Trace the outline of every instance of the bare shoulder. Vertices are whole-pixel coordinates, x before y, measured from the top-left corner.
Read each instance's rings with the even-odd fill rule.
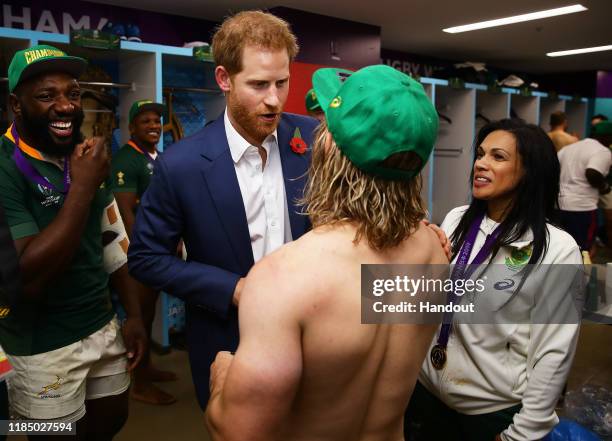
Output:
[[[294,299],[310,295],[316,287],[312,282],[320,277],[327,253],[324,249],[325,242],[311,232],[306,234],[296,241],[286,244],[274,252],[264,257],[252,268],[247,277],[245,288],[245,294],[251,296],[267,296],[283,298],[289,296]]]
[[[260,278],[274,277],[280,280],[287,276],[291,278],[295,277],[297,272],[305,267],[311,270],[318,265],[313,265],[314,259],[321,258],[321,253],[320,246],[323,244],[316,235],[309,232],[297,240],[286,244],[277,250],[261,259],[252,269],[249,273],[249,277]]]
[[[417,246],[419,250],[421,250],[423,254],[422,256],[423,260],[430,264],[440,264],[449,263],[441,244],[440,239],[433,229],[420,223],[418,228],[412,236],[415,240],[416,243],[411,246]]]
[[[290,265],[282,256],[284,253],[278,251],[265,257],[255,264],[249,272],[241,293],[238,311],[241,333],[246,331],[249,327],[262,321],[273,320],[278,321],[280,317],[284,319],[296,318],[298,310],[294,301],[286,301],[295,298],[295,284],[291,284]]]

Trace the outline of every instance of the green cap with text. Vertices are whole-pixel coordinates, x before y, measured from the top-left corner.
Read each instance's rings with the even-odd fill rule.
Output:
[[[44,45],[38,45],[16,52],[9,66],[8,71],[9,92],[12,93],[19,84],[28,79],[44,73],[53,72],[64,72],[73,76],[78,79],[88,65],[85,59],[68,55],[63,51],[52,46]]]
[[[151,100],[140,100],[133,103],[130,109],[129,114],[129,123],[131,123],[136,116],[141,113],[147,111],[153,111],[157,113],[162,117],[165,110],[165,105],[155,102]]]

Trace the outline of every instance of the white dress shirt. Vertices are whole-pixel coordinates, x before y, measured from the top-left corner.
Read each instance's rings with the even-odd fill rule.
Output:
[[[262,168],[262,160],[257,147],[252,145],[239,134],[230,122],[226,109],[224,117],[225,130],[239,185],[247,219],[254,261],[256,262],[285,243],[292,240],[280,155],[276,131],[270,135],[263,141],[262,146],[267,152],[267,162]]]

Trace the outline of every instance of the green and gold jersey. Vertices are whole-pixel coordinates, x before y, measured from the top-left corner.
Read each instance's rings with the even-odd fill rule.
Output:
[[[113,155],[111,179],[113,192],[127,192],[136,193],[139,200],[147,188],[149,184],[151,176],[153,173],[153,163],[147,159],[146,155],[137,150],[129,144],[126,144]]]
[[[38,301],[22,298],[10,311],[7,317],[0,319],[0,344],[7,353],[14,355],[31,355],[46,352],[66,346],[82,339],[103,327],[114,315],[108,290],[109,278],[103,267],[103,253],[101,221],[105,207],[112,202],[113,196],[108,182],[102,184],[94,197],[85,229],[81,237],[70,238],[81,242],[67,271],[51,282]],[[28,180],[15,165],[13,153],[16,146],[5,134],[0,141],[0,197],[13,240],[35,235],[50,225],[58,214],[64,201],[64,194]],[[63,189],[63,171],[55,164],[25,155],[28,162],[45,178],[57,188]]]

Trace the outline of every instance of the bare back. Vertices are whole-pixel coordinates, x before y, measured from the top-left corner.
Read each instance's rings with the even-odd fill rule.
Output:
[[[397,248],[381,253],[373,252],[364,241],[357,245],[353,245],[354,228],[347,226],[314,230],[272,256],[284,268],[278,281],[279,292],[287,286],[300,287],[300,292],[289,287],[292,305],[298,312],[302,334],[301,340],[303,363],[301,382],[294,401],[290,415],[283,427],[279,440],[382,441],[403,441],[403,415],[424,357],[436,327],[429,325],[361,325],[360,268],[361,263],[384,264],[442,264],[448,262],[437,237],[429,228],[422,226]]]
[[[579,139],[572,135],[562,130],[549,131],[548,134],[554,145],[557,152],[558,152],[564,147],[579,141]]]

